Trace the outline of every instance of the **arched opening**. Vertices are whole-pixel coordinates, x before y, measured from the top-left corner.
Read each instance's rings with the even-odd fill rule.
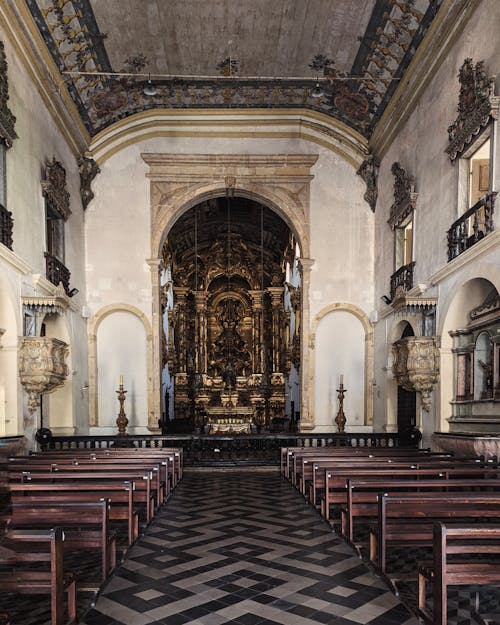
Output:
[[[498,419],[498,399],[500,399],[500,344],[497,339],[500,328],[500,296],[496,288],[488,279],[476,278],[467,282],[457,289],[444,317],[442,328],[441,367],[441,402],[440,419],[441,431],[497,434],[500,430]]]
[[[187,210],[170,228],[162,249],[163,271],[161,278],[161,299],[163,324],[162,351],[162,411],[161,426],[164,431],[246,432],[266,430],[279,431],[295,427],[300,402],[298,376],[300,361],[300,275],[298,267],[299,247],[288,225],[276,212],[263,204],[247,197],[229,195],[204,200]]]
[[[0,436],[15,435],[22,431],[22,423],[18,423],[18,408],[21,404],[19,395],[18,370],[18,332],[15,310],[8,284],[0,280]]]

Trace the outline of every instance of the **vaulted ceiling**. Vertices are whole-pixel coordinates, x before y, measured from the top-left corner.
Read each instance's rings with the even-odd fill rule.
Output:
[[[91,136],[118,120],[143,110],[155,108],[295,108],[316,110],[343,121],[366,137],[370,136],[437,12],[443,0],[77,0],[25,0]],[[158,95],[148,96],[142,93],[150,74]],[[324,92],[322,97],[313,98],[313,90],[318,77]],[[124,76],[112,75],[124,71]]]

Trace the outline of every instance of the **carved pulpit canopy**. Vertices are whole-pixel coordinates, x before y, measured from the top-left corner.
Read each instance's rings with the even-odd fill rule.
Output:
[[[21,383],[29,395],[28,408],[31,413],[40,405],[40,394],[52,391],[63,384],[70,372],[65,362],[69,347],[65,342],[51,337],[44,337],[22,336],[19,342],[19,374]]]
[[[9,93],[6,54],[5,56],[4,44],[0,40],[0,138],[5,144],[7,148],[10,148],[17,137],[17,135],[14,128],[16,120],[15,116],[13,115],[8,106]]]
[[[403,169],[398,162],[394,162],[391,168],[394,178],[394,202],[391,207],[390,217],[388,222],[393,229],[398,225],[402,223],[407,216],[415,209],[418,196],[415,190],[414,178]]]
[[[45,180],[41,181],[43,195],[65,222],[71,214],[70,205],[70,195],[66,188],[66,172],[62,164],[54,158],[52,163],[47,163],[45,169]]]
[[[439,381],[439,337],[421,337],[409,336],[401,339],[392,344],[394,360],[392,370],[397,383],[408,391],[416,391],[422,394],[422,406],[428,413],[431,403],[430,394],[434,386]]]
[[[448,128],[449,144],[446,150],[453,162],[472,142],[474,137],[493,119],[497,119],[500,102],[500,97],[494,95],[494,88],[495,76],[487,77],[484,66],[484,61],[477,62],[475,66],[471,58],[466,58],[458,74],[460,88],[457,119]]]

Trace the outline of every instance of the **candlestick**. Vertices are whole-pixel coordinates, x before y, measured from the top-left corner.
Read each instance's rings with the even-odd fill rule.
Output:
[[[339,403],[339,409],[335,421],[338,427],[338,432],[340,433],[345,431],[345,427],[346,419],[343,409],[344,396],[347,391],[343,388],[343,376],[341,376],[341,381],[338,390],[337,388]]]
[[[119,436],[124,436],[127,434],[126,429],[128,424],[128,420],[125,413],[124,408],[124,403],[126,396],[127,391],[123,387],[123,376],[120,376],[120,387],[116,392],[118,396],[118,400],[120,405],[120,410],[116,422],[118,428],[118,432]]]

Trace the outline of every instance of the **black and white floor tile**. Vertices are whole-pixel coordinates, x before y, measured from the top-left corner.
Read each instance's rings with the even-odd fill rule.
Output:
[[[186,472],[182,483],[139,541],[98,599],[96,606],[83,617],[82,625],[314,625],[318,624],[353,625],[415,625],[419,623],[378,578],[371,573],[350,547],[341,541],[277,472],[245,471]]]

